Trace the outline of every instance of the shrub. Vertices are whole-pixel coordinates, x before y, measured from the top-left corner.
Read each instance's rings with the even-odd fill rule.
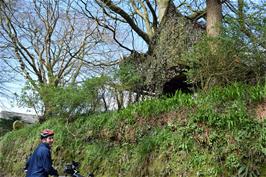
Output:
[[[75,117],[76,115],[94,113],[101,110],[102,106],[101,103],[101,99],[100,92],[108,78],[102,77],[98,77],[100,78],[95,78],[86,80],[81,86],[74,86],[70,85],[65,87],[60,87],[46,86],[41,88],[40,93],[42,96],[42,100],[47,108],[51,113],[51,115],[56,116],[71,118]]]
[[[265,54],[257,49],[252,48],[249,46],[238,40],[235,40],[228,37],[210,38],[206,37],[194,46],[191,51],[189,51],[183,55],[182,59],[186,65],[188,65],[190,69],[188,69],[187,75],[190,82],[197,85],[201,88],[206,90],[214,86],[222,86],[236,82],[257,83],[264,80],[266,68]],[[212,46],[208,45],[214,42],[218,46],[215,51],[214,51]]]

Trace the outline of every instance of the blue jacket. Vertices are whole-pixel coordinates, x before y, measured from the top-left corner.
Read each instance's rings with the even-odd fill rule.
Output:
[[[52,167],[52,162],[51,157],[50,146],[46,143],[41,143],[36,149],[27,162],[26,166],[27,174],[26,172],[26,177],[48,177],[48,175],[51,175],[58,176],[58,172]]]

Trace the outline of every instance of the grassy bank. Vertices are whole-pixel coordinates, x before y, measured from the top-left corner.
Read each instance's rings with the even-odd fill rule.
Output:
[[[53,151],[54,164],[61,174],[65,163],[75,160],[81,163],[80,169],[81,173],[94,172],[96,176],[183,176],[229,176],[266,176],[266,128],[266,120],[258,115],[258,107],[266,102],[266,86],[251,86],[235,84],[226,88],[215,88],[207,93],[200,93],[193,95],[178,93],[171,98],[146,101],[129,107],[118,112],[112,112],[85,117],[81,117],[72,122],[67,122],[62,118],[54,118],[42,124],[37,124],[5,134],[0,140],[0,167],[6,172],[6,176],[21,177],[26,157],[36,146],[39,142],[38,137],[40,130],[47,128],[54,129],[56,133]]]

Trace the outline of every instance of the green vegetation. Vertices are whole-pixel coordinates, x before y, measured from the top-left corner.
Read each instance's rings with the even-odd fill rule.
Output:
[[[12,130],[12,125],[14,121],[14,120],[1,119],[0,117],[0,136],[2,136],[6,133]]]
[[[147,101],[133,105],[119,111],[80,117],[71,123],[62,118],[51,119],[42,124],[38,124],[5,134],[0,140],[0,163],[1,169],[5,169],[6,176],[20,176],[25,162],[26,155],[30,153],[39,142],[39,131],[45,128],[54,128],[56,141],[53,148],[54,165],[62,172],[64,164],[72,160],[79,161],[81,165],[80,170],[83,175],[92,170],[98,176],[187,176],[191,177],[196,176],[237,176],[241,177],[250,176],[255,177],[266,173],[265,159],[266,155],[266,119],[256,117],[256,107],[266,102],[266,85],[254,86],[235,84],[224,88],[217,87],[207,92],[203,92],[196,95],[190,95],[179,92],[173,97]]]
[[[20,105],[24,106],[35,107],[35,109],[40,111],[44,103],[46,103],[45,108],[46,106],[46,113],[50,116],[60,116],[65,118],[70,119],[79,115],[80,114],[88,114],[92,113],[99,112],[103,106],[101,93],[100,91],[104,90],[105,85],[107,85],[109,80],[108,76],[102,76],[100,77],[96,77],[89,79],[85,81],[80,85],[69,85],[64,87],[62,86],[59,87],[42,85],[40,88],[39,93],[32,88],[29,83],[24,87],[22,91],[22,96],[18,97]],[[40,101],[43,100],[43,102]]]
[[[193,46],[192,50],[185,52],[183,56],[183,60],[185,65],[189,66],[188,70],[187,75],[191,83],[195,84],[199,87],[203,89],[208,89],[214,86],[222,86],[231,84],[235,82],[256,83],[263,81],[265,76],[265,54],[261,52],[261,49],[255,47],[251,47],[249,44],[245,44],[245,42],[227,35],[226,35],[215,38],[211,38],[205,37],[194,46]],[[215,52],[211,51],[209,44],[217,43],[218,47]]]

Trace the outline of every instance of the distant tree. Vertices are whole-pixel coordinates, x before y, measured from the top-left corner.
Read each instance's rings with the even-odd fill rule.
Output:
[[[57,87],[75,83],[77,80],[86,58],[91,50],[100,40],[95,32],[96,26],[87,19],[84,18],[71,9],[72,4],[71,1],[60,1],[41,0],[21,1],[17,0],[12,4],[7,1],[1,1],[0,12],[1,10],[0,25],[2,45],[1,56],[9,57],[8,63],[14,65],[19,66],[19,71],[30,84],[40,95],[41,100],[44,96],[39,92],[42,86],[46,86]],[[44,102],[45,110],[45,115],[49,115],[49,106],[47,102]]]

